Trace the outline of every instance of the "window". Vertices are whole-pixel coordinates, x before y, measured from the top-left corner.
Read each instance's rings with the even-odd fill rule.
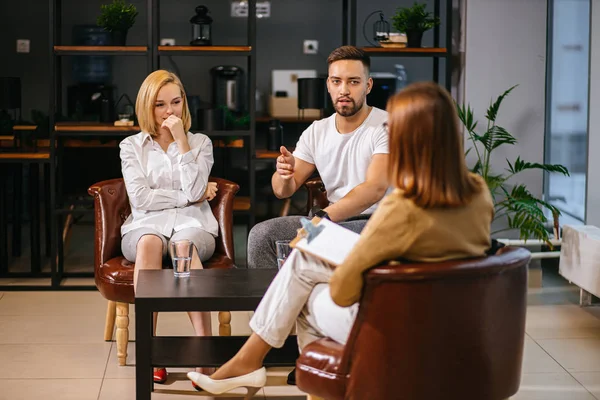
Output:
[[[567,177],[557,174],[547,174],[545,182],[545,199],[560,209],[563,214],[560,224],[583,224],[585,217],[588,123],[589,60],[590,28],[590,0],[549,0],[547,80],[546,102],[545,163],[561,164],[569,169],[571,176]]]

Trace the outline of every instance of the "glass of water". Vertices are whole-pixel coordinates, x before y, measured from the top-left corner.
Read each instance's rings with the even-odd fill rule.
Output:
[[[289,255],[291,253],[292,249],[290,246],[290,240],[278,240],[275,242],[276,246],[278,269],[281,269],[286,259]]]
[[[193,243],[189,240],[179,240],[170,242],[171,251],[171,255],[173,266],[174,275],[176,278],[189,277],[192,257]]]

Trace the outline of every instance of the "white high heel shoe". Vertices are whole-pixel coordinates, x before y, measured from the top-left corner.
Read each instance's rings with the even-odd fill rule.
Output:
[[[219,380],[212,380],[209,376],[196,372],[188,372],[187,377],[197,385],[206,391],[213,394],[221,394],[240,387],[246,387],[248,391],[245,399],[249,399],[255,395],[261,388],[265,386],[267,378],[266,369],[263,367],[248,374],[237,377]]]

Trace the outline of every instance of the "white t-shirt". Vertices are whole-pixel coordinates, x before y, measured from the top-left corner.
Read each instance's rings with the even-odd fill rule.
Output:
[[[367,169],[374,154],[389,154],[388,135],[382,124],[387,120],[387,111],[372,107],[371,111],[363,123],[351,133],[340,134],[335,125],[335,114],[327,118],[314,122],[302,134],[293,153],[294,157],[315,165],[327,190],[327,197],[331,204],[338,201],[354,188],[365,181]],[[363,212],[363,214],[372,214],[376,208],[377,203]]]

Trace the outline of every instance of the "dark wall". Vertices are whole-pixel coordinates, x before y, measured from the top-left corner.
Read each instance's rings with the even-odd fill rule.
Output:
[[[270,92],[271,69],[315,69],[320,73],[326,73],[326,59],[329,52],[342,43],[342,0],[276,0],[271,2],[271,18],[257,20],[257,88],[265,94]],[[0,38],[0,76],[20,76],[23,84],[23,116],[28,117],[31,109],[48,110],[49,70],[48,16],[49,2],[45,0],[20,0],[18,13],[13,2],[0,1],[0,15],[4,15]],[[177,44],[188,44],[191,32],[189,20],[198,4],[204,4],[209,8],[214,19],[213,30],[214,44],[233,45],[246,43],[246,19],[229,17],[231,1],[227,0],[211,0],[202,2],[186,0],[170,2],[162,0],[160,12],[160,38],[175,38]],[[188,92],[209,100],[210,86],[209,69],[215,65],[234,64],[246,68],[246,59],[238,57],[210,57],[172,56]],[[112,63],[113,83],[117,88],[117,94],[126,93],[135,101],[137,90],[147,72],[144,56],[114,57]],[[72,44],[72,27],[77,24],[94,24],[101,4],[109,0],[63,0],[63,26],[61,38],[62,44]],[[402,63],[407,68],[409,81],[431,80],[432,59],[400,58],[396,59],[373,57],[373,72],[394,72],[393,64]],[[373,11],[381,9],[389,20],[396,7],[412,5],[413,0],[370,0],[358,0],[357,34],[359,46],[367,44],[362,35],[362,27],[365,17]],[[129,32],[128,44],[146,45],[147,18],[146,1],[133,0],[140,12],[135,25]],[[301,52],[303,39],[319,39],[319,55],[305,55]],[[27,54],[16,54],[16,42],[19,38],[31,40],[31,52]],[[71,82],[71,57],[64,57],[63,72],[64,88]],[[166,57],[161,57],[160,64],[163,68],[174,69],[173,63]],[[424,46],[432,46],[432,31],[424,36]],[[367,33],[371,32],[377,16],[372,16],[367,25]],[[433,0],[428,0],[429,8],[433,10]],[[446,12],[442,4],[442,18]]]

